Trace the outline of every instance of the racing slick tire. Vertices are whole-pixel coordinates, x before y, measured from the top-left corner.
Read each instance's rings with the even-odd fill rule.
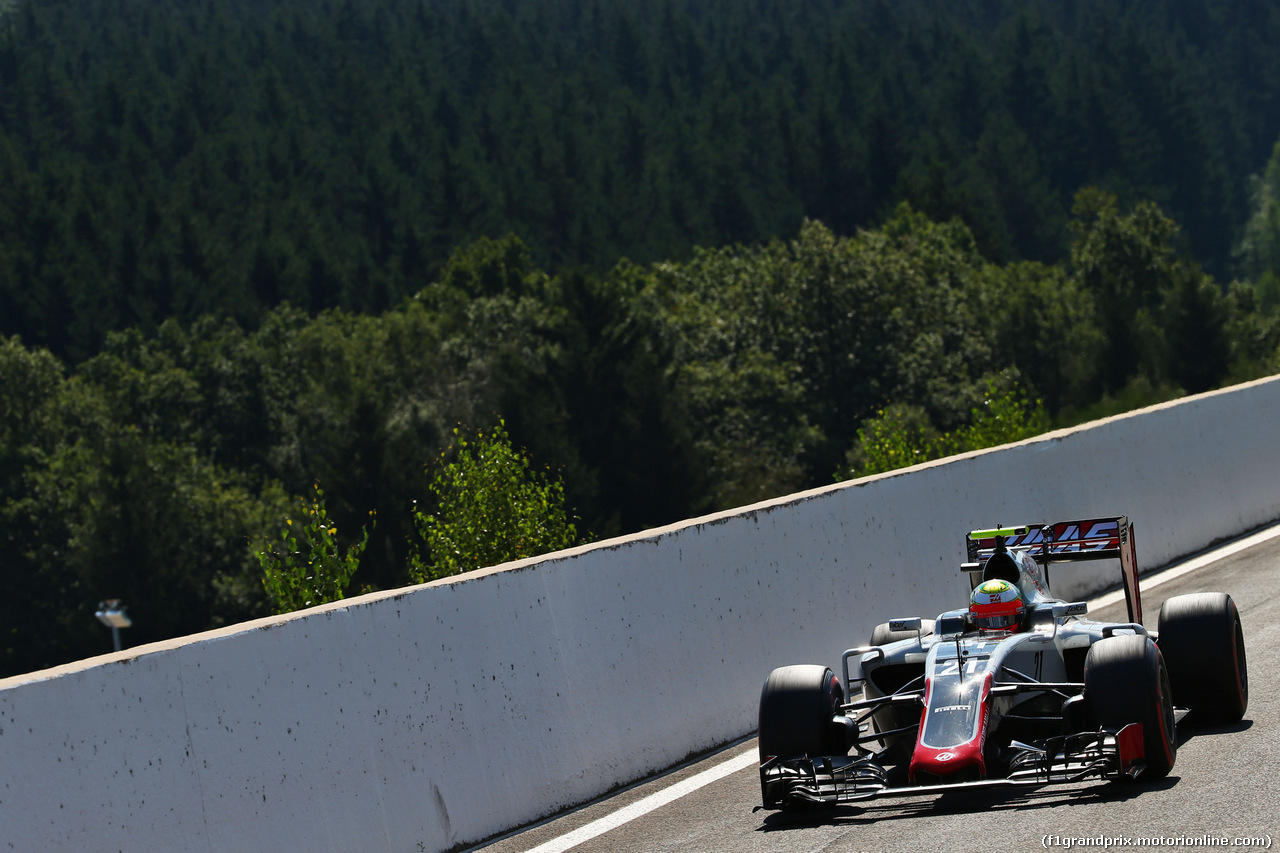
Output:
[[[758,736],[759,759],[762,764],[772,756],[780,759],[844,755],[849,752],[843,735],[831,723],[845,697],[840,680],[828,668],[818,665],[793,665],[778,668],[771,672],[762,689],[759,709]],[[762,792],[765,808],[781,807],[774,799],[762,777]]]
[[[770,674],[763,687],[760,700],[758,742],[761,761],[770,756],[782,758],[846,755],[849,750],[840,733],[831,723],[844,699],[843,686],[830,669],[819,665],[793,665],[777,668]]]
[[[1142,782],[1155,781],[1166,776],[1175,764],[1177,747],[1174,716],[1168,670],[1160,650],[1149,637],[1141,635],[1116,635],[1095,642],[1087,654],[1084,667],[1084,700],[1087,714],[1094,725],[1100,727],[1118,727],[1132,723],[1141,723],[1143,727],[1145,768],[1138,778]],[[1130,777],[1122,776],[1120,781],[1129,781]]]
[[[889,622],[878,624],[872,631],[869,646],[879,646],[906,639],[913,639],[917,636],[917,632],[912,630],[902,631],[892,631],[889,627]],[[922,638],[933,634],[935,625],[934,620],[924,619],[922,623],[920,634]]]
[[[1244,715],[1248,702],[1248,679],[1245,646],[1239,613],[1230,595],[1223,593],[1197,593],[1173,597],[1164,602],[1160,610],[1158,643],[1167,663],[1174,701],[1178,706],[1192,709],[1191,720],[1198,723],[1223,724],[1238,722]]]

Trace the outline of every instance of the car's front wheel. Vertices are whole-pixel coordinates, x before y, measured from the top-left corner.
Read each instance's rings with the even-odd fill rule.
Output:
[[[767,679],[762,690],[759,711],[759,751],[762,762],[767,757],[791,758],[802,756],[846,755],[848,748],[841,741],[831,722],[844,700],[843,689],[839,680],[829,668],[817,665],[794,665],[775,669]]]
[[[793,665],[777,668],[769,675],[762,689],[759,708],[758,744],[761,763],[774,757],[782,759],[839,755],[847,754],[848,748],[843,736],[832,722],[844,700],[843,686],[829,668],[818,665]],[[767,788],[763,792],[766,807],[776,807]]]
[[[1169,773],[1175,763],[1177,746],[1169,676],[1161,651],[1150,638],[1142,635],[1117,635],[1094,642],[1087,654],[1084,667],[1084,700],[1087,713],[1094,725],[1101,727],[1120,727],[1132,723],[1142,723],[1145,767],[1138,779],[1144,782],[1158,780]]]

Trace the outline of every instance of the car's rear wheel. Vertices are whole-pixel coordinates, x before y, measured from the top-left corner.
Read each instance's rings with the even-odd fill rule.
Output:
[[[890,630],[889,623],[885,622],[876,626],[871,635],[869,645],[876,646],[884,645],[905,639],[915,639],[918,633],[914,630],[896,631]],[[932,634],[935,626],[934,620],[922,620],[920,636],[924,637]]]
[[[766,680],[761,693],[758,726],[758,744],[761,763],[773,756],[780,759],[842,755],[848,754],[848,747],[840,731],[831,722],[844,700],[843,686],[829,668],[818,665],[794,665],[776,668]],[[761,781],[765,807],[776,807],[769,789]]]
[[[1248,678],[1244,639],[1238,610],[1231,597],[1224,593],[1198,593],[1169,598],[1162,604],[1159,619],[1159,646],[1168,665],[1173,698],[1177,705],[1195,711],[1190,719],[1198,723],[1233,723],[1243,718],[1248,702]]]
[[[1160,650],[1150,638],[1142,635],[1118,635],[1095,642],[1089,650],[1084,667],[1084,698],[1087,714],[1094,725],[1101,727],[1120,727],[1132,723],[1141,723],[1143,727],[1145,768],[1138,778],[1144,782],[1158,780],[1168,774],[1176,761],[1176,733],[1168,670]]]

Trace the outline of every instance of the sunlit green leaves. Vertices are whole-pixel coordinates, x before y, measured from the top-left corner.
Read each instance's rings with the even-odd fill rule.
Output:
[[[859,443],[850,453],[851,464],[845,475],[855,477],[885,472],[960,453],[1016,442],[1045,432],[1049,427],[1049,419],[1040,400],[1030,401],[1017,386],[1015,377],[1006,375],[987,379],[985,395],[980,404],[971,411],[968,424],[954,431],[939,435],[919,408],[901,405],[889,406],[867,421],[858,433]]]
[[[286,518],[274,539],[267,538],[255,543],[255,553],[262,568],[262,582],[276,613],[286,613],[343,599],[360,562],[361,556],[368,544],[370,529],[375,525],[372,512],[368,526],[362,526],[360,536],[344,550],[339,545],[337,526],[329,517],[325,507],[324,493],[316,483],[310,499],[299,501],[298,511]]]
[[[530,457],[514,448],[501,421],[488,432],[479,429],[471,439],[461,430],[454,430],[453,459],[441,458],[429,487],[438,502],[435,512],[414,511],[419,539],[410,560],[410,577],[418,583],[569,547],[577,542],[577,530],[567,511],[561,482],[531,467]]]

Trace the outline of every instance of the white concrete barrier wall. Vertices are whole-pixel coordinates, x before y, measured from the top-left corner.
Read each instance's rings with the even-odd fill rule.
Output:
[[[1273,378],[992,451],[798,495],[725,514],[401,592],[366,596],[302,614],[257,622],[0,682],[0,850],[245,851],[443,851],[484,838],[580,802],[754,730],[759,687],[772,667],[802,661],[839,665],[839,654],[889,615],[931,615],[963,604],[969,586],[959,572],[965,531],[981,526],[1126,513],[1135,521],[1140,565],[1150,568],[1280,517],[1280,457],[1274,446],[1280,415],[1280,381]],[[1055,582],[1077,577],[1077,592],[1100,583],[1087,567],[1057,569]],[[1119,577],[1109,566],[1102,585]]]

